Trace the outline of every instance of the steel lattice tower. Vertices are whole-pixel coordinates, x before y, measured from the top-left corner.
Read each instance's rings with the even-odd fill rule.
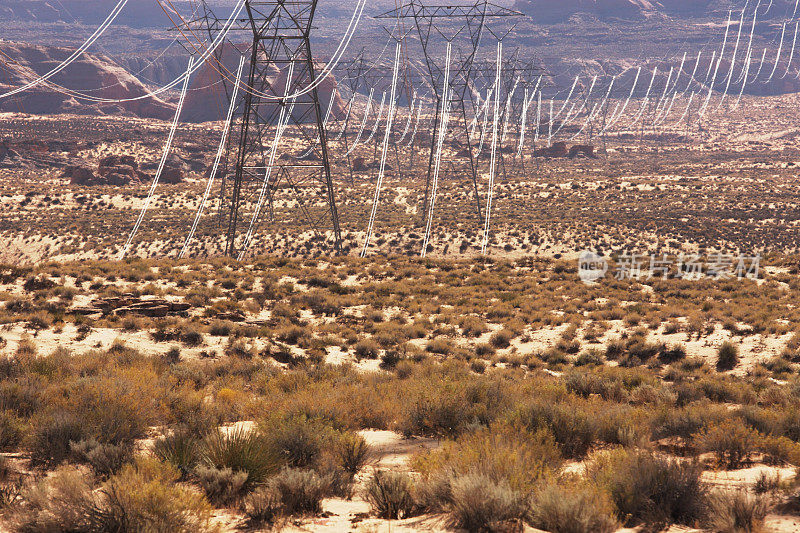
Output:
[[[250,0],[245,3],[246,17],[239,18],[227,41],[249,41],[247,75],[240,83],[244,101],[240,113],[239,131],[230,135],[231,176],[223,182],[221,195],[227,218],[225,254],[235,257],[248,239],[242,235],[249,234],[265,215],[274,221],[276,197],[291,194],[285,206],[294,206],[314,232],[331,231],[333,235],[333,246],[337,254],[341,251],[341,235],[323,114],[316,85],[317,74],[309,41],[318,0]],[[220,27],[220,21],[207,10],[202,24],[210,29]],[[277,128],[283,131],[276,155],[270,158]],[[233,79],[229,72],[222,72],[227,92]]]
[[[436,140],[439,130],[439,118],[446,104],[452,109],[451,116],[450,139],[462,149],[454,157],[467,163],[478,217],[482,222],[483,214],[478,189],[478,160],[470,139],[467,107],[475,108],[472,92],[472,78],[475,59],[485,32],[500,38],[488,25],[487,21],[515,18],[523,14],[491,3],[487,0],[478,0],[470,5],[437,5],[427,4],[421,0],[410,0],[405,5],[376,17],[386,19],[413,19],[422,48],[425,64],[436,103],[434,124],[430,139],[430,151],[426,183],[423,219],[427,216],[431,183],[433,172]],[[458,37],[464,45],[453,52],[458,55],[450,63],[449,102],[443,102],[445,68],[434,59],[432,48],[435,43],[432,38],[452,44]],[[452,174],[457,173],[452,158],[449,162]]]

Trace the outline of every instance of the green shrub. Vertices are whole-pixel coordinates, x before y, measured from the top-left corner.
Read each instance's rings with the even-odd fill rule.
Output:
[[[755,533],[762,531],[766,514],[768,509],[766,500],[760,496],[753,496],[742,490],[734,491],[718,491],[708,495],[708,507],[706,525],[710,530],[720,533]]]
[[[662,525],[673,523],[690,525],[702,516],[705,489],[701,481],[702,468],[697,463],[685,463],[660,457],[646,451],[622,449],[611,452],[600,458],[591,475],[603,490],[608,492],[616,509],[618,518],[631,525],[643,522],[655,525]]]
[[[534,527],[553,533],[611,533],[617,529],[617,523],[613,516],[613,507],[597,491],[590,488],[570,487],[564,487],[552,484],[548,484],[534,495],[532,502],[531,517],[531,522]]]
[[[451,526],[469,531],[501,532],[517,529],[528,512],[528,507],[525,496],[512,489],[506,480],[496,481],[485,475],[479,474],[468,474],[454,478],[451,482],[451,501],[447,508],[447,514]]]
[[[415,503],[412,493],[412,482],[407,474],[378,470],[368,481],[364,490],[364,498],[370,505],[374,513],[380,518],[395,520],[411,516],[415,509]]]
[[[718,371],[726,371],[731,370],[737,366],[739,361],[739,348],[729,341],[725,341],[719,348],[717,352],[717,361],[716,366]]]

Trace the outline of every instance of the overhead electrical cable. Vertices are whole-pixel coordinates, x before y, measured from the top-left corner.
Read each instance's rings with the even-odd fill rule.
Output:
[[[186,94],[190,77],[187,75],[184,79],[184,83],[179,101],[177,105],[171,128],[163,150],[160,162],[139,215],[119,256],[119,259],[123,259],[127,254],[137,233],[151,202],[154,193],[162,174],[171,149],[172,144],[179,120]],[[194,62],[194,58],[190,56],[187,72],[191,71]]]

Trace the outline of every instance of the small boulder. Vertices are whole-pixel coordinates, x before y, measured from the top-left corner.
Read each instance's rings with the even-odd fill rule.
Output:
[[[97,184],[98,178],[90,168],[80,165],[69,165],[64,168],[60,177],[62,179],[69,179],[71,185],[93,185]]]

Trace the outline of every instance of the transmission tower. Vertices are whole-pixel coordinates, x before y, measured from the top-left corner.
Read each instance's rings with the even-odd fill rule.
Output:
[[[467,107],[475,108],[471,86],[472,71],[475,59],[485,33],[489,33],[499,39],[509,32],[509,27],[500,35],[488,25],[488,21],[510,20],[523,14],[494,4],[486,0],[478,0],[468,5],[436,5],[426,4],[420,0],[409,0],[405,5],[376,17],[386,19],[412,19],[421,44],[431,88],[436,101],[434,126],[430,139],[430,150],[426,183],[423,219],[428,216],[429,200],[434,169],[435,146],[440,124],[440,117],[446,105],[450,107],[450,138],[457,149],[454,157],[448,157],[450,174],[457,174],[458,162],[467,163],[478,219],[482,221],[483,213],[478,190],[478,161],[471,142]],[[453,55],[449,67],[438,62],[433,50],[435,43],[446,42],[453,45],[457,38],[461,46],[453,49]],[[444,86],[444,80],[449,78],[449,90]],[[448,102],[443,102],[445,94],[449,94]]]
[[[250,0],[245,3],[244,16],[237,21],[228,37],[229,42],[250,42],[249,47],[242,51],[249,57],[247,77],[240,81],[244,99],[239,116],[239,132],[230,136],[232,167],[232,182],[228,188],[223,184],[221,195],[226,217],[226,256],[239,257],[250,243],[253,234],[266,217],[273,221],[285,213],[276,214],[276,199],[280,199],[282,211],[292,207],[316,234],[332,233],[333,248],[337,254],[341,251],[341,234],[322,108],[317,89],[317,74],[311,49],[310,36],[318,0]],[[220,27],[222,22],[206,9],[204,17],[195,22],[209,31]],[[229,70],[220,72],[227,85],[233,81]],[[226,68],[217,59],[218,69]]]

